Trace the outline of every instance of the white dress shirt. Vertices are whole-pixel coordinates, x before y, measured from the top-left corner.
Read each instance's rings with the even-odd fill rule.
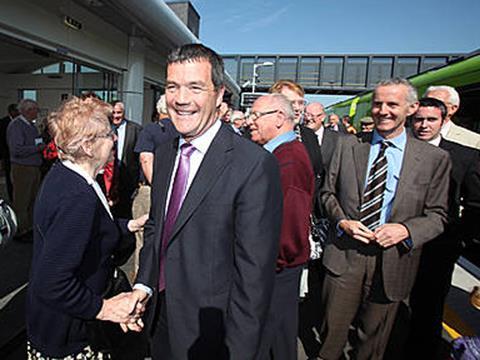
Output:
[[[126,125],[127,123],[125,119],[117,129],[117,148],[116,155],[118,160],[121,161],[123,153],[123,149],[125,141],[126,129]]]
[[[209,148],[221,126],[221,121],[216,119],[216,122],[203,134],[197,138],[193,139],[190,143],[197,149],[190,155],[190,165],[185,196],[187,197],[188,191]],[[178,166],[180,154],[180,148],[186,141],[182,138],[180,138],[173,171],[172,172],[166,200],[164,216],[166,216],[174,179]],[[153,290],[145,285],[140,283],[136,283],[133,288],[145,291],[151,296],[153,294]]]
[[[325,129],[323,125],[314,133],[317,135],[318,142],[320,146],[322,145],[324,133]]]

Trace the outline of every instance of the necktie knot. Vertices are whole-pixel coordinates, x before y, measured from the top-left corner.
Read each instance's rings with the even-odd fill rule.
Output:
[[[188,143],[185,143],[180,146],[181,153],[179,154],[183,157],[189,158],[196,149],[192,144]]]

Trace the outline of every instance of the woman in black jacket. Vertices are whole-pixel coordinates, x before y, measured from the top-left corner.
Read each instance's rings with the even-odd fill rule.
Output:
[[[61,106],[60,110],[50,116],[49,127],[58,149],[60,161],[55,164],[45,178],[37,199],[34,211],[34,249],[27,300],[27,317],[28,359],[35,359],[108,359],[110,355],[97,352],[90,347],[88,324],[96,319],[121,323],[134,321],[136,304],[130,301],[126,292],[109,299],[103,299],[102,295],[112,270],[112,255],[118,244],[121,234],[138,230],[142,227],[145,219],[117,221],[113,219],[105,197],[95,179],[99,171],[111,157],[115,136],[109,124],[111,106],[95,98],[73,98]]]

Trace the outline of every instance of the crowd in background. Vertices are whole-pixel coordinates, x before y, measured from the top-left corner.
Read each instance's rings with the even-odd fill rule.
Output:
[[[442,359],[442,313],[456,261],[465,248],[474,249],[472,240],[479,235],[478,218],[480,207],[480,135],[456,125],[453,118],[461,103],[457,92],[449,86],[432,86],[419,98],[415,89],[406,79],[390,79],[378,83],[373,92],[370,116],[353,123],[351,117],[328,112],[320,102],[306,103],[303,87],[291,80],[279,80],[244,113],[224,101],[223,62],[217,54],[202,45],[185,45],[169,54],[165,93],[158,102],[155,120],[143,127],[125,118],[125,105],[118,101],[108,105],[92,94],[69,99],[44,122],[38,119],[39,104],[29,99],[8,107],[9,116],[0,122],[0,148],[8,191],[19,220],[18,241],[33,241],[34,251],[27,303],[28,359],[59,358],[142,358],[148,355],[155,359],[297,359],[297,336],[309,359]],[[132,288],[118,294],[104,292],[119,266],[126,264]],[[120,323],[113,341],[98,344],[98,330],[91,330],[101,322]]]

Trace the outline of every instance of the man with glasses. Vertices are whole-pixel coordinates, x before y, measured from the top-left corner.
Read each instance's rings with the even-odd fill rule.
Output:
[[[314,173],[306,149],[297,139],[294,130],[294,113],[290,102],[282,94],[271,94],[258,98],[253,105],[252,112],[247,121],[251,134],[251,140],[262,146],[268,151],[273,153],[279,162],[283,197],[283,219],[280,238],[280,247],[277,259],[276,273],[274,289],[269,315],[262,340],[263,344],[262,359],[271,351],[275,360],[291,360],[297,358],[298,301],[299,297],[298,292],[300,277],[304,266],[309,259],[310,251],[308,236],[309,232],[309,219],[312,207],[314,188]]]
[[[298,140],[302,142],[306,148],[310,158],[315,175],[320,179],[323,177],[324,170],[323,166],[322,155],[315,135],[313,131],[305,126],[304,121],[304,113],[306,102],[304,98],[305,93],[302,86],[290,80],[278,80],[269,90],[270,93],[279,93],[285,96],[291,103],[294,113],[294,121],[295,125],[294,130],[297,135]],[[319,180],[317,185],[319,184],[321,180]]]
[[[317,102],[313,102],[307,105],[305,115],[305,125],[314,131],[320,146],[323,163],[326,168],[328,168],[340,134],[324,127],[324,122],[326,115],[323,104]]]
[[[111,209],[114,216],[124,218],[132,218],[132,211],[133,195],[138,186],[140,170],[140,166],[138,154],[134,150],[135,145],[139,134],[142,128],[139,124],[125,118],[125,107],[122,102],[118,101],[113,103],[113,108],[111,122],[112,127],[117,137],[114,147],[115,158],[113,164],[113,172],[110,179],[108,170],[105,172],[103,178],[105,185],[107,197],[112,203]]]

